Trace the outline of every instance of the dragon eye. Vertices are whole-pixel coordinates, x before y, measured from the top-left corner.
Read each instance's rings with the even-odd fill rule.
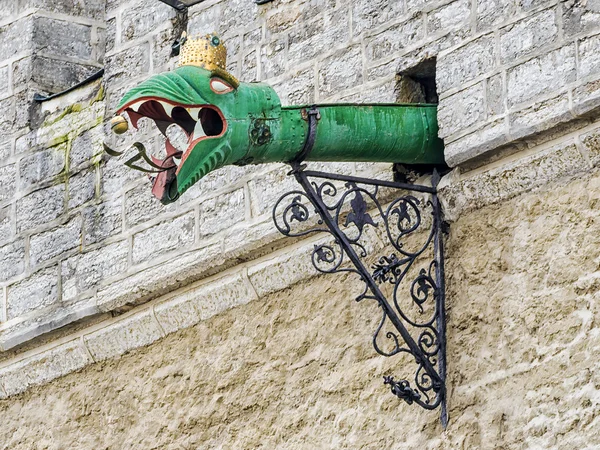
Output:
[[[212,45],[216,47],[217,46],[220,44],[220,40],[218,36],[213,36],[211,40]]]
[[[230,84],[223,80],[219,78],[213,77],[210,82],[210,86],[212,91],[218,94],[223,94],[228,93],[233,91],[234,89]]]

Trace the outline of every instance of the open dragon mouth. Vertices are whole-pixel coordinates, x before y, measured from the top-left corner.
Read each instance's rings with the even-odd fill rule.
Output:
[[[173,201],[176,197],[176,185],[175,180],[180,168],[194,147],[202,140],[223,136],[227,128],[227,123],[220,110],[212,105],[183,105],[165,99],[153,97],[147,97],[129,103],[120,108],[116,114],[127,113],[134,128],[138,130],[138,121],[144,117],[152,119],[166,139],[166,157],[162,160],[152,157],[153,162],[163,169],[153,181],[152,193],[163,202]],[[187,146],[184,151],[177,149],[170,140],[166,130],[173,124],[179,125],[187,137]]]

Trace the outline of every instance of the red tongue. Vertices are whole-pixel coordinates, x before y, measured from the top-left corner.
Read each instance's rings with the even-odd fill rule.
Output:
[[[166,170],[158,173],[152,185],[152,194],[161,201],[165,200],[168,193],[170,184],[173,182],[176,177],[175,172],[177,168],[173,161],[172,157],[169,157],[163,161],[157,160],[153,157],[152,158],[155,163],[164,167],[170,167]]]

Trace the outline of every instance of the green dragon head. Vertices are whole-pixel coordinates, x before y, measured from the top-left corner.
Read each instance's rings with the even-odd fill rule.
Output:
[[[223,69],[212,64],[202,64],[203,68],[196,65],[184,65],[173,71],[153,76],[132,89],[125,94],[118,108],[117,114],[127,114],[133,127],[137,129],[139,118],[146,117],[152,119],[166,138],[166,129],[172,124],[178,125],[187,135],[187,148],[183,151],[177,150],[167,138],[166,145],[166,157],[163,161],[153,157],[154,163],[163,169],[153,181],[152,193],[164,203],[170,203],[206,174],[227,164],[243,161],[249,149],[248,133],[250,121],[254,118],[268,118],[278,114],[281,108],[278,96],[269,85],[258,83],[240,83]],[[210,43],[215,46],[214,34]],[[223,45],[216,39],[216,47]]]

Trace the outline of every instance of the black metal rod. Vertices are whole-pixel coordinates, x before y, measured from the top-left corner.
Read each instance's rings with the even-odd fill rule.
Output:
[[[309,176],[315,176],[313,172],[304,172],[297,167],[293,172],[298,182],[302,186],[328,228],[329,228],[352,262],[359,271],[365,282],[394,326],[410,349],[418,364],[421,364],[426,372],[431,378],[434,384],[443,385],[443,381],[433,367],[428,358],[419,347],[402,323],[401,319],[397,315],[373,279],[370,273],[365,270],[358,256],[345,236],[337,227],[326,206],[320,198],[307,178]],[[432,409],[438,405],[425,405],[420,405],[424,407],[430,406]],[[338,179],[350,178],[340,176]],[[330,175],[329,178],[336,179]],[[373,184],[373,180],[371,182],[367,184]]]
[[[327,173],[318,171],[305,170],[303,172],[306,176],[331,179],[336,180],[353,182],[361,184],[374,185],[420,192],[434,194],[437,190],[433,187],[418,185],[414,185],[406,183],[393,182],[382,180],[375,180],[366,178],[344,175]]]
[[[58,93],[48,96],[44,96],[38,93],[34,93],[33,100],[36,102],[44,102],[60,96],[68,93],[84,85],[102,77],[104,74],[104,68],[102,68],[85,79],[78,83]]]
[[[439,394],[442,396],[440,418],[440,422],[445,430],[448,424],[449,418],[447,408],[446,371],[446,328],[445,305],[445,288],[443,234],[443,220],[440,202],[437,193],[437,189],[440,179],[439,173],[434,169],[432,180],[432,184],[436,191],[433,195],[432,202],[433,207],[435,232],[434,243],[434,257],[437,262],[436,269],[436,275],[438,286],[436,298],[437,317],[436,319],[439,338],[438,363],[439,375],[442,381],[442,390]]]

